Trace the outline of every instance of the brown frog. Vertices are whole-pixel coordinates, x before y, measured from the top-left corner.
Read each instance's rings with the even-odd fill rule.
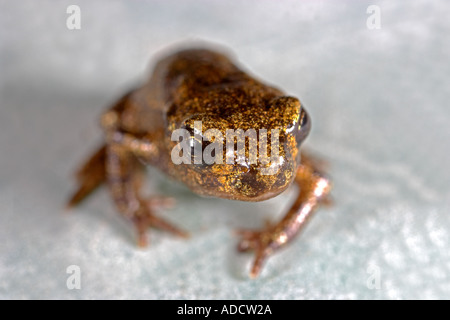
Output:
[[[322,174],[317,161],[299,151],[300,145],[309,133],[311,120],[298,98],[285,95],[282,91],[257,80],[240,69],[226,55],[206,49],[188,49],[167,55],[157,63],[149,80],[142,86],[126,94],[111,108],[102,115],[101,124],[105,134],[105,144],[91,156],[77,173],[79,187],[69,201],[68,207],[76,205],[102,183],[106,182],[118,211],[136,225],[139,246],[147,246],[146,231],[150,226],[163,229],[186,238],[187,233],[155,215],[152,208],[162,202],[158,197],[144,198],[140,192],[144,164],[155,166],[172,178],[182,182],[195,192],[201,195],[244,201],[260,201],[275,197],[295,182],[299,187],[298,194],[292,206],[281,221],[268,225],[261,230],[238,230],[241,237],[238,247],[240,251],[255,250],[256,256],[250,274],[253,278],[258,275],[266,258],[293,239],[320,203],[326,201],[331,186],[329,180]],[[244,151],[238,149],[240,135],[229,136],[227,131],[241,129],[244,133]],[[211,155],[213,162],[197,158],[214,142]],[[254,152],[261,154],[263,144],[266,149],[266,161],[255,161]],[[180,150],[180,137],[173,138],[178,129],[188,133]],[[183,161],[173,159],[183,154]],[[206,133],[214,130],[214,137]],[[195,127],[200,123],[201,130]]]

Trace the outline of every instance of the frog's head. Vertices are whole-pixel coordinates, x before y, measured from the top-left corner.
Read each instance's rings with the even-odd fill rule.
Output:
[[[182,179],[191,189],[201,194],[230,199],[246,201],[260,201],[276,196],[287,188],[293,181],[300,159],[299,147],[310,131],[310,122],[309,117],[297,98],[286,96],[281,96],[268,100],[263,106],[241,105],[230,105],[226,108],[214,109],[208,108],[207,112],[194,114],[183,120],[178,127],[184,136],[180,138],[180,133],[172,137],[172,159]]]

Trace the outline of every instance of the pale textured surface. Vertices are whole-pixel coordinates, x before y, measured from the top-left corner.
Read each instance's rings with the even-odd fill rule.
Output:
[[[450,30],[448,21],[449,3],[444,1],[396,1],[376,2],[381,6],[382,29],[374,31],[366,29],[367,2],[291,1],[281,5],[274,1],[178,1],[12,1],[0,1],[0,255],[0,298],[207,298],[327,299],[418,298],[450,298],[450,185],[449,74]],[[262,226],[265,217],[276,217],[290,197],[285,195],[267,202],[252,204],[200,198],[154,172],[151,190],[177,197],[178,207],[163,214],[193,233],[192,239],[184,241],[159,232],[151,232],[152,246],[146,250],[138,250],[134,245],[132,227],[118,216],[104,187],[70,215],[62,210],[65,200],[75,186],[70,174],[101,140],[101,132],[97,126],[98,116],[107,105],[146,74],[150,57],[167,44],[192,39],[210,40],[231,48],[244,65],[261,77],[300,97],[312,115],[313,131],[306,146],[328,160],[335,187],[333,194],[336,206],[320,211],[297,241],[269,261],[260,278],[252,281],[246,275],[251,255],[241,256],[235,252],[234,228]],[[81,6],[82,30],[70,31],[65,27],[66,6],[75,3]],[[66,268],[74,263],[82,269],[82,290],[66,289]],[[382,282],[379,290],[367,288],[372,265],[379,267]]]

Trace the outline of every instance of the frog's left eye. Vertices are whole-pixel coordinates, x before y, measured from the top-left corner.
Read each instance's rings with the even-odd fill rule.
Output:
[[[298,126],[298,130],[296,134],[296,140],[298,144],[301,144],[309,134],[311,127],[311,122],[308,114],[304,108],[302,105],[302,107]]]

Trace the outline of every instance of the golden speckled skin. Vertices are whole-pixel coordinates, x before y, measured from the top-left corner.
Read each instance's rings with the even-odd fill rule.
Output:
[[[256,250],[256,259],[251,272],[252,277],[257,275],[266,257],[293,238],[321,200],[325,199],[330,187],[329,181],[322,176],[315,162],[304,155],[300,163],[299,146],[310,130],[310,119],[297,98],[287,96],[280,90],[262,83],[241,70],[223,54],[204,49],[191,49],[177,52],[164,58],[157,63],[149,80],[141,87],[128,93],[102,116],[102,126],[105,132],[106,144],[95,153],[77,173],[80,186],[69,202],[69,206],[75,205],[100,184],[106,181],[119,211],[134,222],[138,230],[140,246],[146,244],[146,229],[150,226],[162,228],[183,236],[187,234],[154,215],[151,206],[165,204],[161,199],[143,199],[140,193],[142,163],[157,167],[171,177],[182,182],[198,194],[244,201],[261,201],[278,195],[295,181],[300,187],[299,195],[288,214],[278,223],[267,227],[261,231],[240,231],[243,238],[239,245],[240,250]],[[267,129],[269,142],[272,130],[277,129],[279,133],[279,157],[267,164],[249,163],[249,149],[239,164],[204,164],[174,164],[171,159],[171,151],[178,142],[171,140],[172,131],[183,128],[193,133],[194,121],[202,121],[202,132],[212,128],[218,129],[225,138],[227,129],[256,129]],[[263,174],[263,168],[277,168],[274,174]],[[269,148],[269,154],[274,151]]]
[[[202,195],[247,201],[261,201],[277,195],[288,187],[293,181],[299,160],[298,146],[301,141],[296,141],[300,116],[307,113],[301,113],[300,102],[295,98],[285,96],[281,91],[257,81],[239,69],[226,57],[221,54],[205,50],[185,50],[165,58],[156,65],[154,72],[147,84],[130,94],[124,113],[124,118],[121,125],[128,132],[141,131],[163,137],[155,139],[156,147],[162,155],[157,159],[151,159],[151,163],[172,177],[183,182],[195,192]],[[202,121],[204,131],[213,128],[220,130],[224,137],[226,129],[268,129],[279,129],[281,145],[279,151],[282,164],[276,175],[264,175],[260,173],[259,165],[239,166],[235,164],[200,165],[188,164],[174,165],[170,159],[171,151],[177,142],[171,141],[172,131],[183,127],[193,128],[195,120]],[[292,129],[288,135],[287,129]]]

